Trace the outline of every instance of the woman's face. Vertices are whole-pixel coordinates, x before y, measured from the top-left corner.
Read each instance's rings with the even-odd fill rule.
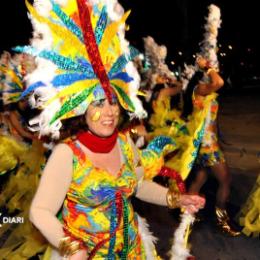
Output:
[[[108,100],[109,99],[102,99],[91,103],[88,108],[85,116],[87,125],[88,125],[89,130],[98,136],[103,137],[107,137],[112,135],[114,131],[117,126],[119,119],[120,110],[118,102],[116,98],[112,98],[112,100],[111,105]]]

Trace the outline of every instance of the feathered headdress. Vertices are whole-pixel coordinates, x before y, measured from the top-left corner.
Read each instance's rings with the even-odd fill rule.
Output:
[[[158,82],[158,77],[176,78],[173,73],[168,67],[165,61],[167,54],[167,49],[165,45],[158,45],[151,36],[149,36],[144,38],[145,58],[146,58],[149,65],[149,69],[146,72],[147,76],[150,80],[150,88],[153,88]]]
[[[30,46],[16,47],[16,51],[28,53],[36,57],[37,69],[26,77],[28,87],[22,95],[32,94],[30,100],[32,106],[43,109],[42,113],[36,118],[32,120],[31,124],[36,124],[35,130],[39,130],[41,135],[51,134],[54,139],[58,137],[62,119],[84,114],[89,104],[94,100],[106,97],[110,100],[114,92],[123,108],[141,117],[145,115],[140,102],[136,97],[139,84],[137,72],[130,60],[138,53],[132,48],[128,48],[128,43],[124,38],[124,24],[130,12],[124,13],[122,8],[116,1],[100,0],[71,0],[67,1],[61,0],[37,0],[32,7],[27,0],[26,4],[30,14],[34,28],[34,36]]]
[[[209,12],[207,17],[206,18],[206,23],[204,27],[205,29],[204,35],[204,39],[200,42],[201,51],[197,55],[197,56],[201,56],[205,58],[208,62],[209,63],[208,65],[213,68],[217,70],[219,69],[219,66],[217,54],[218,49],[217,44],[218,29],[220,28],[221,22],[221,13],[219,7],[213,4],[212,4],[208,6]],[[182,74],[183,90],[185,91],[189,82],[189,81],[198,69],[199,69],[198,66],[188,65],[185,64],[184,70]]]
[[[212,4],[208,7],[209,11],[208,16],[206,19],[206,23],[204,27],[205,28],[204,37],[203,41],[200,43],[201,47],[201,54],[209,63],[210,67],[217,69],[219,68],[218,58],[217,57],[217,53],[218,49],[217,44],[218,29],[220,28],[221,22],[221,15],[220,8],[213,4]]]
[[[31,72],[34,67],[34,61],[32,57],[28,55],[24,54],[18,54],[14,55],[11,59],[10,53],[9,55],[8,62],[6,62],[2,64],[0,69],[3,76],[2,83],[2,89],[1,89],[3,101],[5,105],[12,103],[15,103],[19,101],[25,88],[24,81],[24,77],[27,73]]]

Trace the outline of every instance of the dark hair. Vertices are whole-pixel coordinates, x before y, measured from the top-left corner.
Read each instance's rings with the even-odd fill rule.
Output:
[[[29,120],[35,117],[40,114],[41,111],[39,109],[33,108],[30,107],[27,100],[22,100],[12,103],[10,103],[6,105],[4,105],[3,110],[6,111],[11,111],[9,112],[15,111],[17,112],[22,120],[22,122],[26,125],[24,126],[28,126],[28,124]],[[26,102],[26,106],[24,108],[20,108],[19,103],[21,101]]]
[[[192,97],[194,89],[198,84],[200,80],[201,80],[203,76],[203,72],[201,71],[197,71],[190,80],[187,86],[186,90],[183,95],[183,107],[181,117],[182,118],[185,120],[187,120],[188,116],[193,112],[193,108]]]
[[[81,116],[74,117],[63,120],[62,121],[62,127],[60,130],[60,136],[59,141],[63,140],[67,138],[72,137],[76,135],[80,132],[86,131],[87,129],[85,115],[81,115]]]

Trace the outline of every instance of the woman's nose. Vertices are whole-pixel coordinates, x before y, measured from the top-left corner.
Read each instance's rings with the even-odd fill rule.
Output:
[[[108,103],[108,104],[105,105],[104,110],[106,111],[104,111],[106,115],[111,116],[113,115],[113,106]]]

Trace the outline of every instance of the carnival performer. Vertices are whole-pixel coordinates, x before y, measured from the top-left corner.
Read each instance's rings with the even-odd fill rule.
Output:
[[[201,69],[194,73],[187,86],[183,98],[184,102],[182,112],[176,111],[169,113],[172,121],[170,126],[163,125],[161,129],[159,128],[155,129],[156,134],[168,132],[169,136],[174,136],[176,140],[179,149],[175,155],[166,162],[167,166],[181,173],[182,178],[186,179],[194,165],[196,166],[196,176],[194,182],[192,182],[189,188],[189,192],[195,194],[199,193],[201,188],[206,181],[208,175],[206,169],[209,168],[213,172],[219,183],[216,199],[216,211],[217,223],[224,232],[234,237],[240,234],[230,226],[230,220],[226,210],[226,204],[229,196],[231,177],[226,164],[223,153],[220,148],[218,143],[216,123],[218,107],[216,91],[222,87],[224,83],[216,69],[206,67],[208,63],[206,59],[201,56],[197,58],[197,66]],[[207,75],[207,81],[205,81],[205,75]]]
[[[22,141],[30,141],[38,139],[33,133],[28,130],[27,126],[29,118],[33,116],[33,112],[30,108],[26,97],[21,98],[21,95],[24,89],[24,81],[23,83],[24,76],[32,71],[34,66],[34,62],[31,56],[26,54],[15,54],[10,60],[7,66],[1,65],[2,70],[6,77],[2,81],[2,96],[5,113],[6,116],[8,116],[8,128],[9,134],[16,138],[17,140]]]
[[[168,67],[165,61],[167,54],[167,50],[166,46],[157,44],[151,36],[143,38],[144,42],[145,55],[140,54],[134,61],[138,71],[141,76],[140,90],[144,95],[142,103],[146,110],[148,115],[145,119],[132,125],[131,131],[136,140],[136,145],[141,146],[146,143],[146,141],[156,136],[155,129],[160,128],[159,132],[166,123],[169,117],[171,117],[171,98],[182,91],[182,85],[180,81],[178,81],[174,74]],[[166,132],[162,132],[159,134],[168,134],[167,129]]]
[[[196,162],[199,166],[198,170],[196,174],[195,180],[191,185],[188,192],[194,193],[198,193],[205,182],[207,178],[207,173],[206,169],[209,168],[212,172],[218,181],[218,188],[216,196],[216,212],[217,222],[222,231],[232,236],[236,236],[240,234],[230,226],[230,220],[226,208],[226,204],[229,197],[230,191],[231,178],[223,153],[220,148],[218,143],[217,126],[217,121],[218,103],[216,99],[217,97],[216,91],[221,88],[224,84],[223,80],[215,69],[209,68],[207,66],[207,60],[201,57],[199,57],[197,61],[199,68],[205,72],[210,77],[210,82],[206,83],[198,82],[203,78],[203,73],[199,72],[195,73],[194,80],[191,80],[186,89],[193,88],[194,92],[193,107],[194,110],[202,110],[206,108],[202,106],[204,101],[202,100],[211,95],[210,105],[208,108],[208,113],[205,122],[203,135],[196,160]],[[184,108],[183,115],[186,118],[190,112],[187,104],[187,109]]]
[[[29,207],[39,182],[42,165],[45,163],[44,148],[41,142],[34,133],[30,132],[26,127],[26,119],[25,112],[29,118],[30,110],[26,109],[28,100],[20,98],[24,89],[24,76],[30,71],[29,64],[29,59],[27,54],[17,54],[13,57],[10,56],[8,64],[1,66],[3,77],[1,93],[4,105],[3,110],[3,124],[1,128],[0,139],[0,176],[1,180],[0,195],[0,205],[1,211],[5,217],[10,217],[20,220],[21,226],[14,222],[3,224],[0,230],[0,236],[2,237],[0,253],[1,259],[28,259],[38,253],[43,251],[44,245],[44,239],[36,228],[33,227],[29,221]]]
[[[218,72],[219,68],[217,56],[217,36],[221,21],[220,18],[220,11],[218,7],[214,5],[209,5],[209,13],[205,27],[204,39],[201,43],[201,53],[198,55],[195,66],[185,66],[184,75],[182,79],[183,97],[183,103],[182,112],[175,110],[169,112],[164,116],[167,120],[162,120],[164,111],[163,107],[156,105],[161,108],[152,117],[152,123],[157,126],[155,129],[155,134],[164,133],[168,131],[168,134],[175,137],[179,150],[177,154],[165,164],[180,173],[183,179],[187,178],[195,162],[200,165],[195,181],[191,185],[190,192],[198,193],[206,180],[207,175],[204,167],[209,167],[215,175],[219,183],[217,195],[216,210],[217,223],[224,232],[236,237],[240,233],[236,231],[230,226],[230,220],[226,210],[226,205],[230,190],[231,177],[226,165],[223,153],[220,149],[217,136],[216,123],[218,104],[216,99],[217,95],[216,91],[223,86],[224,82]],[[172,121],[170,127],[167,127],[167,121]]]
[[[26,144],[22,142],[25,141],[22,135],[29,137],[34,135],[23,127],[21,122],[22,115],[14,108],[21,108],[20,110],[21,112],[26,103],[26,101],[19,99],[23,90],[22,75],[18,65],[19,61],[18,60],[14,61],[14,60],[8,52],[4,52],[1,57],[1,95],[2,99],[1,126],[0,138],[1,142],[0,146],[1,158],[1,162],[0,171],[2,174],[10,170],[14,169],[23,156],[23,153],[26,149]],[[18,54],[16,57],[24,55]]]
[[[231,226],[231,222],[226,209],[230,191],[231,177],[222,152],[218,144],[217,129],[217,121],[218,103],[216,99],[217,95],[216,91],[224,85],[224,81],[217,72],[215,76],[214,73],[219,71],[219,65],[217,55],[218,48],[217,43],[218,28],[220,28],[221,21],[220,16],[220,9],[215,5],[212,4],[208,6],[209,12],[208,16],[206,19],[204,38],[200,44],[201,46],[201,56],[204,57],[197,60],[197,65],[200,69],[207,70],[202,80],[203,81],[210,84],[208,88],[207,84],[203,87],[196,87],[195,92],[199,91],[195,97],[193,104],[194,110],[197,105],[195,103],[201,103],[202,96],[212,97],[208,107],[204,106],[203,110],[207,111],[207,116],[205,117],[204,132],[199,150],[198,158],[197,162],[202,166],[209,167],[217,179],[219,184],[216,199],[216,206],[215,211],[218,225],[222,231],[232,236],[236,236],[241,233],[237,231]],[[191,186],[190,191],[199,191],[205,180],[206,175],[205,171],[202,169],[198,171],[198,175],[195,181]],[[213,77],[217,77],[218,75],[218,80],[213,85]],[[209,82],[206,78],[210,78]]]
[[[28,80],[29,86],[26,93],[32,92],[31,101],[38,107],[44,108],[43,112],[31,122],[41,135],[50,134],[54,137],[58,138],[62,119],[81,115],[86,123],[86,129],[80,129],[75,138],[71,138],[56,146],[44,170],[38,190],[31,206],[31,220],[52,245],[52,249],[48,250],[45,256],[56,254],[59,259],[64,256],[74,259],[157,259],[152,241],[144,221],[135,214],[129,198],[134,195],[143,200],[172,208],[180,207],[189,212],[196,212],[205,204],[204,199],[196,195],[179,195],[155,183],[151,180],[163,164],[162,151],[174,146],[174,141],[167,137],[157,137],[141,154],[137,151],[127,134],[120,133],[117,128],[121,108],[137,113],[138,103],[134,103],[137,99],[133,93],[137,90],[134,67],[129,60],[134,53],[127,51],[128,47],[124,38],[123,26],[128,13],[124,14],[117,1],[62,1],[62,8],[56,1],[38,1],[34,8],[27,1],[27,5],[34,22],[36,38],[32,42],[32,46],[19,47],[15,50],[30,53],[38,57],[38,67]],[[61,222],[56,216],[61,209]],[[41,38],[37,38],[37,33],[41,33]],[[49,73],[45,74],[45,68]]]

